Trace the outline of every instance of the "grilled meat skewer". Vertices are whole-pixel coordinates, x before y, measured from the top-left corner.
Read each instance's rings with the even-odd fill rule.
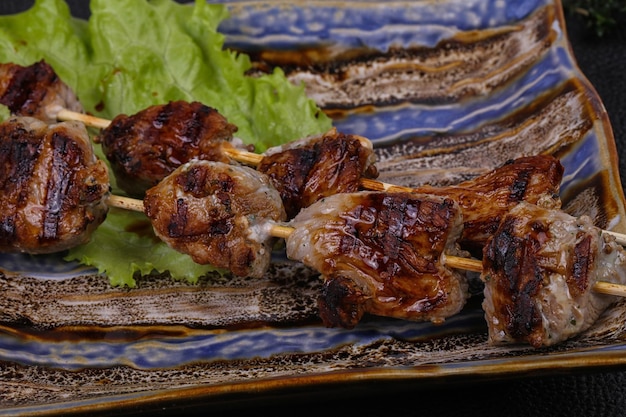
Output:
[[[319,271],[324,279],[323,290],[318,302],[321,317],[327,326],[353,328],[365,313],[411,320],[441,322],[460,311],[468,297],[468,286],[464,274],[445,265],[443,259],[444,254],[466,256],[456,247],[463,225],[461,211],[454,199],[413,193],[361,192],[333,195],[306,208],[289,223],[294,230],[286,239],[287,256]]]
[[[374,164],[375,158],[371,144],[366,138],[340,133],[333,129],[323,134],[312,136],[269,149],[263,155],[257,170],[269,176],[271,182],[280,193],[288,218],[292,218],[304,208],[323,198],[340,193],[356,192],[360,189],[360,178],[375,178],[378,174]]]
[[[82,106],[74,93],[57,75],[49,64],[42,60],[26,67],[10,63],[0,64],[0,103],[8,107],[12,115],[38,118],[48,124],[57,123],[57,114],[64,109],[79,113],[83,112]]]
[[[430,320],[437,323],[459,311],[467,299],[467,283],[461,269],[481,271],[486,284],[485,309],[491,328],[491,342],[508,340],[527,341],[536,346],[552,344],[583,331],[614,298],[600,294],[606,292],[605,283],[626,284],[625,254],[612,237],[601,237],[601,230],[592,227],[588,218],[575,219],[559,210],[521,203],[503,220],[503,224],[524,224],[527,233],[511,238],[511,231],[498,230],[486,248],[484,262],[463,258],[468,255],[457,246],[463,223],[460,209],[454,200],[446,197],[412,193],[360,192],[333,195],[306,208],[285,226],[257,217],[245,237],[272,236],[286,238],[287,256],[319,271],[324,280],[323,291],[318,301],[320,315],[326,325],[350,328],[357,324],[365,313],[411,320]],[[561,334],[542,339],[514,338],[509,329],[532,329],[537,323],[537,310],[555,323],[550,330],[561,329]],[[547,300],[554,307],[554,300],[574,294],[570,302],[557,303],[563,307],[537,309],[534,305]],[[177,221],[168,221],[160,228],[168,231],[170,241],[180,239],[179,235],[172,232]],[[573,280],[557,276],[560,269],[586,273]],[[169,219],[179,219],[179,207],[186,207],[180,198],[175,208],[168,208]],[[149,203],[157,208],[162,207],[161,201],[156,197]],[[551,219],[547,227],[537,213]],[[545,288],[535,295],[527,288],[541,288]],[[550,276],[539,272],[542,268],[550,268]],[[516,212],[526,207],[526,217]],[[579,257],[568,265],[568,256]],[[616,294],[626,294],[622,285]],[[534,317],[530,324],[523,321],[528,317]],[[191,227],[186,233],[195,236]],[[605,258],[593,264],[601,255]]]
[[[268,230],[271,224],[285,220],[286,216],[279,194],[271,185],[268,178],[254,169],[217,162],[199,160],[182,165],[157,185],[147,191],[143,204],[145,212],[151,222],[156,235],[174,249],[190,255],[195,262],[228,269],[236,275],[258,277],[262,276],[269,266],[274,239]]]
[[[229,162],[230,160],[221,149],[223,142],[233,142],[233,135],[237,128],[231,124],[216,110],[198,102],[175,101],[162,105],[152,106],[132,116],[122,115],[115,117],[109,126],[101,131],[96,141],[102,143],[104,153],[109,161],[120,187],[130,195],[136,197],[143,197],[147,189],[157,184],[179,166],[193,159],[200,159]]]
[[[611,236],[603,235],[602,231],[593,225],[589,217],[585,216],[577,218],[558,210],[550,210],[526,203],[520,203],[503,218],[500,226],[484,249],[482,278],[485,283],[485,298],[483,304],[488,325],[490,343],[525,342],[537,347],[552,345],[576,335],[590,327],[610,304],[615,301],[615,297],[599,293],[596,282],[605,282],[626,285],[626,252]]]
[[[104,221],[108,209],[106,198],[109,192],[109,179],[106,167],[94,154],[90,139],[83,124],[75,121],[49,125],[35,118],[23,117],[10,119],[0,125],[0,185],[0,250],[5,252],[48,253],[61,251],[88,241],[92,231]]]

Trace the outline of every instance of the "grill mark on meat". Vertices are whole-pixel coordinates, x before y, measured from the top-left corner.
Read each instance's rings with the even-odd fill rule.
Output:
[[[267,177],[251,168],[210,161],[196,160],[180,167],[156,186],[148,190],[144,201],[145,213],[150,219],[156,235],[173,248],[189,255],[196,262],[230,270],[234,275],[260,277],[269,266],[274,239],[269,233],[267,222],[285,221],[285,215],[278,192],[272,188]]]
[[[215,220],[209,222],[207,233],[212,236],[221,235],[227,235],[232,231],[233,226],[229,218],[223,219],[215,218]]]
[[[106,165],[95,157],[89,137],[84,125],[76,122],[68,122],[50,125],[31,117],[14,117],[0,125],[0,164],[4,167],[0,172],[0,246],[3,251],[16,251],[30,253],[49,253],[62,251],[87,241],[93,231],[105,218],[108,209],[104,199],[109,190],[109,181]]]
[[[523,201],[526,195],[527,188],[531,177],[531,173],[527,170],[518,171],[518,175],[516,180],[512,182],[510,189],[509,200],[510,202],[517,203]]]
[[[417,200],[411,201],[393,196],[377,197],[381,195],[374,194],[366,197],[362,203],[341,216],[345,220],[344,233],[340,236],[339,253],[347,253],[367,249],[369,253],[360,253],[356,255],[362,257],[369,256],[368,264],[384,279],[392,279],[403,270],[413,273],[432,273],[437,270],[433,263],[437,258],[431,253],[422,253],[420,257],[410,256],[415,253],[410,247],[414,231],[418,227],[423,228],[429,221],[433,230],[445,227],[450,221],[450,212],[454,204],[450,200],[440,203],[423,202]],[[429,239],[432,246],[437,247],[441,244],[441,239],[430,236]],[[334,262],[332,258],[327,262]]]
[[[445,268],[441,259],[442,253],[456,253],[455,243],[461,229],[460,207],[451,199],[411,193],[359,192],[337,194],[316,203],[304,210],[293,219],[294,230],[287,240],[287,256],[319,270],[325,280],[324,289],[318,301],[320,315],[327,326],[354,327],[364,313],[415,320],[428,320],[440,322],[461,308],[467,295],[467,285],[462,274]]]
[[[181,237],[206,233],[211,236],[220,235],[227,235],[232,229],[232,222],[228,216],[233,215],[232,200],[231,195],[235,185],[233,179],[225,173],[217,173],[211,178],[208,170],[201,166],[195,166],[175,178],[176,182],[182,187],[183,191],[199,199],[213,196],[220,205],[220,210],[211,208],[206,230],[195,230],[186,228],[188,213],[188,206],[183,198],[177,199],[177,210],[172,216],[168,231],[170,237]]]
[[[68,144],[65,138],[54,132],[51,139],[52,154],[51,163],[49,168],[50,176],[50,180],[47,184],[46,194],[44,204],[43,228],[41,238],[43,240],[56,238],[58,234],[58,224],[63,207],[63,197],[67,191],[71,177],[68,166],[64,160],[64,154],[68,153]],[[73,156],[70,152],[67,156],[71,157]]]
[[[189,119],[185,119],[181,131],[182,132],[180,136],[184,143],[188,143],[194,145],[194,138],[200,135],[203,128],[210,119],[211,116],[219,116],[215,109],[205,106],[201,106],[191,111],[192,115]]]
[[[513,337],[521,339],[528,337],[536,325],[541,322],[541,316],[535,308],[533,300],[541,286],[544,278],[537,272],[537,262],[532,246],[528,245],[528,240],[516,237],[513,231],[516,224],[516,219],[506,218],[498,232],[493,238],[484,253],[483,262],[487,265],[491,265],[490,269],[503,272],[503,280],[498,281],[498,294],[508,299],[500,303],[501,308],[498,312],[499,317],[505,317],[507,330]]]
[[[567,279],[570,289],[574,292],[576,296],[582,294],[588,288],[589,282],[589,275],[591,267],[595,261],[595,257],[592,248],[591,236],[587,235],[579,242],[574,247],[573,255],[572,270]]]
[[[0,136],[8,139],[0,142],[0,164],[3,168],[0,172],[0,183],[6,205],[14,208],[3,213],[0,222],[0,245],[9,246],[17,239],[16,218],[18,211],[24,208],[28,201],[28,185],[33,179],[34,169],[39,159],[44,144],[36,138],[32,131],[23,128],[13,129],[7,124],[1,124],[0,129]]]
[[[191,167],[190,169],[175,178],[176,183],[182,187],[183,191],[192,195],[197,198],[201,198],[207,195],[207,192],[205,191],[206,183],[207,171],[198,167]]]
[[[359,178],[364,177],[374,177],[378,175],[373,164],[374,156],[372,150],[364,147],[357,137],[337,132],[333,130],[322,135],[306,138],[280,147],[272,148],[266,152],[262,161],[258,166],[258,170],[268,175],[274,186],[280,193],[288,218],[293,218],[301,209],[309,206],[320,199],[334,194],[356,192],[359,188]]]
[[[489,340],[493,343],[528,343],[535,347],[549,346],[574,336],[589,328],[615,298],[593,292],[593,285],[599,280],[623,284],[626,280],[626,252],[610,237],[605,237],[588,216],[574,217],[560,210],[546,208],[523,202],[512,208],[503,220],[502,225],[488,242],[483,251],[483,272],[481,277],[485,283],[483,307],[489,329]]]
[[[34,137],[33,132],[25,129],[19,129],[7,132],[1,128],[0,135],[7,137],[9,138],[0,144],[0,163],[4,167],[0,172],[2,189],[9,187],[13,190],[18,190],[16,204],[25,201],[28,196],[25,184],[32,180],[33,171],[42,149],[44,145]]]
[[[66,109],[77,112],[85,111],[73,91],[57,76],[52,67],[42,60],[26,67],[11,63],[0,63],[0,103],[8,107],[13,116],[32,117],[52,125],[57,122],[57,115],[59,110]]]
[[[187,222],[187,217],[188,211],[184,199],[180,198],[176,200],[176,210],[172,215],[169,223],[167,229],[170,237],[180,237],[185,235],[185,225]]]

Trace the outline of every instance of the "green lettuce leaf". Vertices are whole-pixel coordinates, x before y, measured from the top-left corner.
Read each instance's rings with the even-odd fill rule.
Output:
[[[327,130],[331,127],[330,119],[305,95],[304,87],[291,85],[280,70],[268,75],[256,78],[244,75],[251,66],[248,56],[224,50],[224,37],[216,30],[228,12],[224,6],[197,0],[194,5],[182,5],[170,0],[91,0],[91,16],[88,22],[72,18],[66,4],[61,0],[37,0],[32,8],[21,14],[0,17],[0,61],[27,65],[44,58],[76,93],[87,111],[100,117],[111,118],[118,114],[133,114],[149,106],[175,100],[200,101],[219,110],[230,122],[238,126],[238,136],[261,152],[268,147]],[[194,264],[188,256],[177,253],[145,230],[138,234],[129,224],[138,222],[138,215],[111,210],[105,222],[93,235],[90,243],[71,250],[66,258],[94,266],[108,275],[113,285],[135,286],[135,274],[169,271],[173,278],[192,281],[213,268]]]
[[[117,209],[111,209],[106,220],[92,237],[91,242],[72,252],[68,258],[78,260],[82,263],[95,266],[102,273],[106,273],[111,284],[115,286],[125,285],[130,286],[135,286],[134,277],[151,273],[168,271],[172,277],[194,283],[205,274],[216,269],[210,266],[197,264],[192,261],[189,256],[172,250],[158,240],[152,231],[151,225],[145,216],[140,213],[130,212]]]

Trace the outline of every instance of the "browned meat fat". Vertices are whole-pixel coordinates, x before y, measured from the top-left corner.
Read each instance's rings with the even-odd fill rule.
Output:
[[[48,125],[37,119],[24,117],[10,119],[0,125],[0,224],[0,250],[7,252],[48,253],[61,251],[87,241],[93,231],[104,219],[107,212],[106,198],[109,190],[109,180],[106,167],[103,162],[96,159],[87,131],[82,124],[70,122]]]
[[[303,210],[290,223],[296,229],[287,239],[287,256],[320,271],[324,279],[323,292],[319,300],[320,315],[327,326],[354,327],[365,313],[382,316],[421,321],[428,320],[438,323],[461,310],[467,298],[467,284],[464,273],[444,267],[443,254],[460,254],[455,243],[461,232],[462,222],[459,206],[450,198],[410,193],[361,192],[337,194],[320,201]]]
[[[485,297],[483,306],[489,330],[489,340],[493,343],[528,343],[535,347],[549,346],[574,336],[590,327],[607,307],[616,297],[595,293],[592,288],[597,281],[603,281],[626,284],[626,253],[612,238],[604,236],[599,228],[595,227],[587,216],[575,218],[559,210],[548,209],[525,203],[521,203],[503,218],[501,225],[484,248],[483,269],[482,278],[485,283]]]
[[[356,136],[340,133],[334,129],[326,133],[305,138],[266,151],[258,170],[268,175],[274,186],[281,194],[288,218],[292,218],[302,209],[324,197],[339,193],[354,192],[359,189],[359,181],[361,177],[374,178],[378,175],[374,164],[375,158],[372,148],[367,146]]]
[[[269,266],[272,248],[275,239],[270,236],[271,223],[285,220],[285,213],[278,193],[271,185],[266,176],[250,168],[217,162],[197,160],[181,166],[157,185],[147,191],[144,201],[145,213],[151,220],[155,233],[173,249],[190,255],[195,262],[230,270],[234,275],[260,277]]]
[[[63,108],[77,112],[84,112],[82,107],[73,91],[60,79],[49,64],[42,60],[26,67],[10,63],[0,64],[0,103],[8,107],[12,115],[25,116],[37,118],[47,123],[57,123],[56,113]]]
[[[549,155],[536,155],[538,156],[523,157],[509,161],[500,167],[486,174],[453,186],[439,187],[423,186],[415,191],[436,195],[441,195],[456,200],[463,213],[464,226],[460,242],[461,246],[469,250],[481,250],[487,240],[495,231],[498,227],[502,218],[515,206],[522,201],[550,208],[560,208],[559,191],[564,169],[558,159]]]
[[[150,107],[131,116],[119,115],[113,119],[110,125],[102,131],[97,140],[102,143],[103,149],[111,165],[119,186],[131,196],[142,198],[146,190],[155,185],[181,165],[194,159],[199,159],[228,162],[229,158],[222,152],[221,144],[232,140],[237,127],[228,122],[218,111],[199,102],[174,101],[169,103]]]

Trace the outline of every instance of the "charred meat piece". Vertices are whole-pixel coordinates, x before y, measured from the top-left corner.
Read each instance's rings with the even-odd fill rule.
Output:
[[[201,159],[228,162],[228,158],[222,151],[220,145],[224,142],[230,142],[237,128],[226,120],[218,111],[199,102],[174,101],[167,104],[152,106],[131,116],[119,115],[113,119],[111,123],[95,140],[102,143],[103,149],[111,165],[119,186],[133,197],[142,198],[147,189],[155,185],[181,165],[194,159]]]
[[[155,233],[173,249],[189,254],[196,263],[207,264],[230,270],[234,275],[261,277],[269,266],[274,239],[270,234],[271,223],[285,220],[285,215],[278,192],[271,185],[268,178],[254,169],[217,162],[196,160],[181,166],[156,186],[148,190],[144,201],[145,213],[151,220]]]
[[[57,122],[56,114],[63,108],[77,112],[83,112],[82,106],[74,93],[57,75],[49,64],[42,60],[26,67],[10,63],[0,64],[0,103],[8,107],[12,115],[25,116],[37,118],[49,124]]]
[[[48,125],[37,119],[25,117],[10,119],[0,125],[0,224],[0,250],[8,252],[45,253],[58,252],[88,241],[92,231],[104,220],[107,212],[106,198],[109,191],[109,178],[105,164],[95,157],[90,139],[84,126],[79,123],[70,122]]]
[[[461,310],[467,298],[467,282],[463,273],[444,266],[443,254],[461,254],[456,248],[456,241],[461,232],[462,224],[460,209],[452,199],[436,196],[408,193],[362,192],[337,194],[320,201],[303,210],[290,223],[295,229],[286,242],[287,256],[319,271],[324,279],[323,292],[318,302],[321,317],[327,326],[353,328],[365,313],[410,320],[440,322]]]
[[[460,243],[463,248],[472,251],[480,251],[488,239],[498,227],[502,218],[514,207],[522,201],[548,208],[560,208],[559,191],[564,169],[559,160],[549,155],[536,155],[538,156],[523,157],[509,161],[502,166],[482,176],[452,186],[440,187],[421,186],[415,191],[436,195],[442,195],[453,199],[458,202],[463,213],[464,225]]]
[[[485,283],[485,297],[483,305],[489,329],[489,340],[493,343],[528,343],[535,347],[552,345],[576,335],[590,327],[600,315],[617,298],[596,293],[592,289],[596,281],[603,281],[626,284],[626,253],[611,237],[603,235],[601,230],[593,225],[587,216],[575,218],[559,210],[552,210],[521,202],[502,220],[502,224],[484,248],[482,279]]]
[[[375,157],[372,148],[365,145],[357,136],[339,133],[334,129],[324,134],[308,137],[277,147],[271,148],[265,152],[263,160],[257,169],[269,176],[274,186],[281,194],[288,218],[293,218],[301,209],[309,206],[320,199],[337,193],[354,192],[359,189],[359,181],[361,177],[374,178],[378,175],[374,165]]]

